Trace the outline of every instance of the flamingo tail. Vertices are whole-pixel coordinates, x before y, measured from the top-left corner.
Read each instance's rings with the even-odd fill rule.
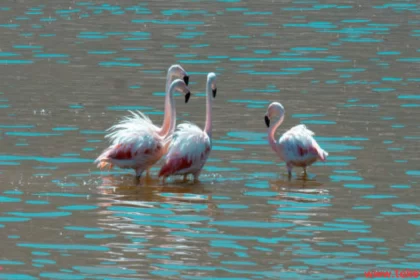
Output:
[[[328,156],[330,154],[318,146],[317,148],[318,156],[319,157],[321,161],[326,161],[326,160]]]
[[[320,147],[318,143],[313,139],[312,140],[312,149],[314,149],[318,157],[321,161],[326,161],[327,157],[328,157],[329,153]]]
[[[109,161],[109,157],[111,150],[112,149],[106,149],[94,162],[100,170],[108,169],[109,170],[113,168],[113,164]]]

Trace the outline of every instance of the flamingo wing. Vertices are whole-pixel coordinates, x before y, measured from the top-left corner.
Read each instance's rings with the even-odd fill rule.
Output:
[[[325,158],[328,154],[320,148],[318,144],[313,137],[314,133],[311,130],[307,129],[305,125],[301,124],[296,126],[292,128],[281,136],[279,140],[279,144],[283,146],[283,154],[286,161],[306,161],[314,157],[318,157],[322,160],[325,160]]]
[[[300,124],[295,126],[290,129],[285,133],[290,133],[297,134],[308,137],[314,136],[315,134],[314,132],[310,130],[303,124]]]
[[[205,163],[211,150],[211,140],[207,134],[194,124],[188,123],[185,123],[178,125],[177,130],[173,135],[169,146],[165,164],[160,171],[159,176],[168,176],[172,175],[193,173],[199,171]]]

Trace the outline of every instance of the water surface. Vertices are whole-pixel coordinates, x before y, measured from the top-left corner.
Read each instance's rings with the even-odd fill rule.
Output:
[[[416,269],[418,265],[420,213],[416,191],[420,179],[418,110],[419,106],[419,67],[420,5],[415,1],[369,1],[365,2],[275,1],[116,1],[52,1],[19,2],[7,0],[0,3],[0,141],[0,230],[3,238],[0,262],[0,279],[345,279],[362,278],[368,270]],[[117,169],[107,172],[100,171],[91,163],[106,146],[105,130],[131,110],[142,110],[157,124],[162,121],[166,69],[173,63],[180,63],[190,74],[192,97],[188,105],[177,97],[178,122],[189,121],[204,126],[205,78],[209,71],[218,74],[218,94],[214,104],[213,150],[198,183],[184,183],[176,178],[163,185],[155,179],[160,163],[152,171],[153,179],[140,188],[133,185],[133,171]],[[271,101],[280,101],[286,107],[286,118],[279,132],[301,123],[313,130],[320,144],[330,155],[327,162],[313,165],[306,180],[298,167],[288,182],[286,168],[270,149],[263,117]]]

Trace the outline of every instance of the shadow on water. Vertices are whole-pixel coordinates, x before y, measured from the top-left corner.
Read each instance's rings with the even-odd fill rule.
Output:
[[[125,175],[119,178],[114,176],[107,176],[101,177],[103,183],[98,188],[99,192],[103,194],[114,194],[132,196],[134,200],[141,199],[143,194],[145,200],[155,193],[170,191],[174,193],[203,193],[204,191],[205,184],[198,182],[194,183],[190,181],[184,182],[183,180],[175,179],[168,183],[162,184],[161,180],[154,178],[143,178],[141,184],[136,184],[134,176],[130,175]]]
[[[191,204],[207,205],[204,208],[213,209],[216,207],[212,201],[212,193],[205,185],[200,182],[185,182],[182,180],[173,179],[168,183],[163,184],[160,180],[153,178],[146,178],[141,185],[136,185],[133,181],[133,176],[126,175],[120,178],[111,176],[103,177],[103,183],[97,187],[97,192],[103,196],[98,200],[103,201],[98,204],[103,207],[118,206],[147,207],[156,204],[159,208],[161,204],[170,203],[177,204],[181,203],[186,205]]]
[[[282,190],[288,190],[292,191],[302,189],[316,189],[321,188],[324,184],[320,182],[318,182],[314,179],[311,179],[306,176],[303,175],[290,180],[280,180],[282,179],[268,181],[270,182],[271,189],[279,191]]]
[[[213,192],[211,191],[214,181],[209,181],[208,178],[217,178],[219,174],[211,174],[203,181],[194,182],[191,180],[184,181],[181,176],[172,177],[165,184],[159,179],[151,176],[143,178],[141,184],[136,184],[134,175],[125,174],[119,177],[110,175],[101,177],[98,179],[102,182],[97,188],[98,193],[122,203],[122,201],[153,201],[160,202],[169,201],[202,202],[211,201],[211,196]],[[272,190],[278,192],[296,192],[323,191],[320,189],[324,184],[316,181],[314,174],[302,174],[290,178],[284,179],[271,180],[267,181]],[[242,180],[247,181],[244,177]]]

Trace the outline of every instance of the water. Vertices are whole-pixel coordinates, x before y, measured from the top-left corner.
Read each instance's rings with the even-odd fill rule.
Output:
[[[17,1],[5,0],[0,4],[0,134],[1,143],[0,158],[0,229],[3,247],[0,262],[0,279],[363,279],[364,272],[372,270],[417,269],[419,262],[419,207],[416,193],[420,175],[419,152],[419,67],[420,5],[415,1],[320,2],[316,1],[155,1],[143,2]],[[142,187],[133,186],[133,171],[116,169],[111,172],[100,172],[91,162],[105,148],[104,131],[130,110],[142,110],[160,125],[162,118],[165,71],[172,63],[181,63],[190,74],[192,97],[188,105],[177,98],[178,121],[191,121],[203,126],[205,77],[211,70],[218,74],[218,94],[214,104],[214,147],[198,184],[183,183],[176,178],[164,186],[155,179],[160,163],[152,170],[153,180]],[[307,180],[302,178],[301,169],[296,168],[289,183],[285,165],[273,153],[268,145],[263,115],[271,101],[282,102],[287,111],[280,133],[301,122],[314,131],[321,146],[331,154],[327,162],[311,166]]]

